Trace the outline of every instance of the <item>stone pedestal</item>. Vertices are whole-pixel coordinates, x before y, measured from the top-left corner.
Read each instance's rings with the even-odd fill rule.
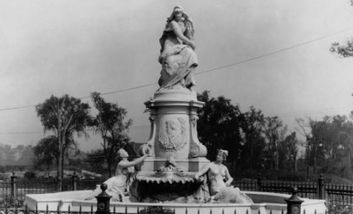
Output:
[[[145,146],[149,148],[152,157],[147,158],[141,168],[141,171],[155,171],[162,167],[166,161],[166,160],[171,159],[175,160],[176,166],[186,172],[196,172],[209,162],[205,157],[207,153],[206,147],[199,142],[197,132],[197,110],[203,106],[203,102],[198,101],[195,92],[182,87],[175,87],[172,89],[163,89],[156,92],[153,98],[145,103],[146,107],[150,110],[151,131],[149,139]]]

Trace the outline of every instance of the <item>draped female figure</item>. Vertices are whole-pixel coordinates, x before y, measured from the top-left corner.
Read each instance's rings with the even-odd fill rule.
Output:
[[[171,88],[178,84],[189,89],[196,84],[193,78],[193,71],[198,65],[197,57],[194,51],[195,49],[195,45],[193,41],[194,29],[192,21],[180,6],[175,6],[171,15],[167,20],[167,23],[161,38],[160,37],[161,50],[159,58],[159,62],[161,63],[162,67],[161,75],[158,81],[160,88]]]

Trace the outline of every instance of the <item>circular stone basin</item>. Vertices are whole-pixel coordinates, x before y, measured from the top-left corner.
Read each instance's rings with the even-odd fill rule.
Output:
[[[147,172],[139,173],[136,178],[137,186],[137,194],[141,200],[145,202],[148,201],[163,201],[163,202],[176,200],[178,198],[182,197],[186,197],[193,194],[199,188],[203,181],[204,180],[199,179],[195,179],[195,173],[186,172],[170,171],[162,171],[158,172]]]
[[[286,213],[287,206],[284,200],[290,197],[291,195],[275,193],[261,192],[243,191],[254,200],[254,204],[215,204],[207,203],[203,204],[189,203],[150,203],[120,202],[111,201],[111,205],[110,210],[119,213],[128,213],[135,214],[145,209],[158,207],[159,208],[175,211],[175,214],[196,214],[200,213],[225,214],[234,214],[235,212],[239,214],[245,213],[252,214],[279,214]],[[37,209],[42,212],[49,211],[57,211],[66,212],[69,210],[72,212],[77,212],[80,210],[83,212],[96,212],[96,200],[92,200],[88,201],[83,199],[92,191],[71,191],[69,192],[63,192],[43,194],[30,194],[26,195],[25,203],[31,211]],[[324,200],[319,200],[304,198],[302,198],[303,201],[302,206],[301,213],[310,214],[324,214],[327,210]]]

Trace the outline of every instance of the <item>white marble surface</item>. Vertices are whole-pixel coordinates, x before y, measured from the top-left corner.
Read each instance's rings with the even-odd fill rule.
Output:
[[[162,206],[174,210],[176,214],[185,214],[185,209],[188,209],[188,214],[209,213],[211,209],[213,214],[234,214],[234,210],[237,213],[246,213],[247,209],[249,214],[266,214],[272,212],[272,214],[281,214],[283,209],[285,214],[287,207],[284,201],[285,198],[289,198],[291,196],[286,194],[244,191],[245,193],[254,198],[255,204],[213,204],[209,203],[201,204],[156,203],[145,203],[123,202],[111,202],[111,211],[115,210],[117,212],[125,212],[125,208],[130,213],[137,213],[137,211],[152,206]],[[90,191],[68,191],[70,192],[65,192],[42,194],[27,194],[25,202],[29,209],[33,210],[37,209],[44,212],[47,208],[50,211],[62,210],[60,211],[79,211],[80,207],[82,211],[89,211],[92,209],[95,213],[96,207],[96,200],[92,200],[88,201],[83,199],[88,195]],[[305,209],[305,214],[321,214],[325,213],[326,207],[323,200],[319,200],[303,198],[304,201],[302,205],[301,213],[303,214]]]

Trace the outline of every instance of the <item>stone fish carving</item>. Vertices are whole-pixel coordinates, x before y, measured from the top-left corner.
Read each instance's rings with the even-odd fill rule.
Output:
[[[184,147],[187,142],[186,133],[186,120],[180,117],[176,119],[178,120],[169,120],[165,121],[165,123],[164,127],[161,127],[159,134],[159,142],[162,148],[166,151],[178,151]]]

